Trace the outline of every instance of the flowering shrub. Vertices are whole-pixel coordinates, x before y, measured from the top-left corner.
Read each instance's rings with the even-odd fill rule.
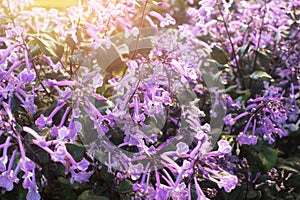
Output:
[[[291,0],[281,1],[166,0],[162,1],[134,0],[114,1],[88,0],[66,9],[36,8],[31,1],[3,0],[1,6],[0,55],[0,177],[1,199],[59,199],[219,199],[295,199],[300,194],[299,138],[299,97],[300,83],[299,2]]]

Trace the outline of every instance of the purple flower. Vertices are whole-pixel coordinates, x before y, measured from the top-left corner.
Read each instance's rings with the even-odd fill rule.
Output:
[[[139,143],[139,141],[129,134],[124,137],[124,141],[123,145],[130,145],[128,146],[138,145]],[[119,147],[121,147],[120,145]]]
[[[35,169],[35,163],[33,161],[26,157],[22,157],[20,163],[21,165],[20,166],[22,171],[24,171],[26,173]]]
[[[37,132],[32,129],[28,127],[24,126],[23,128],[23,132],[24,131],[32,135],[35,139],[33,141],[34,143],[39,145],[40,146],[45,147],[43,146],[47,146],[47,142],[46,141],[45,136],[40,136]]]
[[[26,196],[26,200],[40,200],[41,198],[41,197],[38,191],[38,188],[35,181],[35,170],[33,170],[32,173],[25,173],[23,177],[23,181],[22,185],[24,189],[28,189],[28,192]]]
[[[231,114],[229,114],[225,117],[224,122],[225,124],[230,126],[234,125],[236,121],[233,119]]]
[[[10,105],[6,103],[5,103],[3,100],[2,105],[5,111],[7,116],[8,116],[8,122],[10,123],[15,121],[15,120],[11,111]]]
[[[76,164],[76,166],[79,170],[83,171],[87,170],[88,167],[90,163],[89,163],[84,157],[80,162]]]
[[[76,164],[71,166],[69,172],[70,170],[71,176],[71,177],[70,181],[72,185],[74,182],[75,181],[80,182],[78,183],[82,184],[88,181],[90,177],[94,172],[92,171],[87,172],[86,170],[87,170],[90,163],[84,158],[80,161],[80,162]]]
[[[73,184],[75,180],[76,181],[79,182],[81,184],[86,183],[94,172],[90,171],[91,172],[81,171],[77,173],[75,171],[71,170],[70,169],[71,175],[70,183]]]
[[[28,96],[27,94],[26,99],[22,105],[28,113],[33,114],[35,114],[37,111],[37,107],[34,103],[34,97],[29,95]]]
[[[10,143],[11,137],[7,137],[3,147],[3,153],[1,158],[0,156],[0,173],[2,170],[2,172],[6,170],[6,165],[8,161],[7,151],[9,146],[10,146]]]
[[[107,100],[105,97],[96,93],[93,93],[92,96],[96,99],[101,102],[106,102]]]
[[[142,164],[140,163],[136,165],[130,164],[128,171],[131,176],[132,181],[133,180],[137,180],[139,178],[142,173],[144,168]]]
[[[237,137],[237,141],[243,144],[252,145],[256,144],[257,142],[258,137],[254,135],[250,135],[250,136],[247,135],[242,132],[241,132],[239,136]]]
[[[26,196],[26,200],[40,200],[41,198],[40,194],[39,194],[37,186],[36,185],[34,186],[29,188],[28,192]]]
[[[137,62],[133,60],[132,61],[128,61],[127,64],[128,68],[130,73],[135,73],[136,69],[139,67]]]
[[[158,28],[157,24],[155,24],[151,18],[147,15],[146,14],[145,18],[150,25],[152,29],[156,31],[157,32],[158,32]]]
[[[284,105],[285,99],[282,97],[272,97],[272,94],[271,97],[259,97],[254,99],[250,99],[246,102],[250,103],[246,108],[246,110],[250,110],[249,112],[245,112],[232,119],[231,114],[227,115],[225,119],[225,124],[232,126],[237,120],[246,115],[251,115],[242,133],[237,137],[237,141],[241,142],[242,144],[246,144],[251,145],[256,144],[257,140],[257,136],[261,136],[264,140],[268,140],[270,144],[274,142],[277,136],[280,138],[288,135],[288,130],[285,128],[290,128],[287,124],[288,117],[287,116],[287,109]],[[247,131],[251,126],[252,122],[252,133],[249,137],[247,134]],[[272,91],[275,88],[271,88]]]
[[[35,168],[36,166],[34,162],[27,157],[26,156],[22,141],[20,136],[17,137],[18,141],[21,155],[19,166],[20,164],[20,168],[24,173],[23,177],[22,175],[23,181],[22,185],[24,189],[28,189],[29,190],[27,194],[26,199],[29,200],[33,199],[34,200],[39,200],[40,198],[40,194],[39,196],[38,190],[35,179]]]
[[[13,189],[14,185],[14,183],[18,183],[19,179],[18,180],[17,176],[19,169],[20,165],[18,164],[14,172],[12,169],[15,157],[17,153],[17,150],[14,150],[10,159],[9,165],[7,171],[6,171],[1,174],[0,175],[0,187],[3,187],[7,191],[11,191]]]
[[[248,115],[249,113],[247,112],[245,112],[239,115],[234,118],[233,119],[231,114],[229,114],[225,117],[224,122],[226,125],[233,126],[236,122],[238,120]]]
[[[228,141],[224,140],[220,140],[219,142],[218,140],[218,151],[221,155],[225,155],[231,152],[231,148],[232,149]]]
[[[169,187],[165,186],[161,184],[159,188],[156,188],[156,194],[155,198],[158,199],[163,200],[167,200],[170,195],[170,194],[172,191],[173,190]]]
[[[9,45],[5,51],[1,56],[0,64],[1,64],[5,63],[8,57],[12,52],[13,49],[16,48],[17,44],[12,44],[14,45]]]
[[[164,27],[169,25],[172,24],[170,25],[175,25],[176,23],[175,19],[173,18],[167,13],[165,18],[159,14],[159,13],[155,11],[151,11],[149,14],[149,15],[154,17],[158,19],[160,22],[160,27]]]
[[[65,101],[71,97],[72,95],[72,90],[68,87],[66,87],[64,91],[59,90],[61,91],[59,91],[59,95],[63,100],[64,101]]]
[[[4,31],[6,32],[6,38],[11,39],[21,35],[23,33],[23,29],[21,26],[17,26],[12,28],[9,30]]]
[[[0,187],[4,188],[6,191],[10,191],[13,190],[14,185],[14,181],[16,183],[18,182],[18,178],[15,176],[14,175],[12,170],[9,174],[6,172],[2,172],[4,173],[0,174]]]
[[[185,183],[181,183],[178,185],[179,186],[175,188],[175,191],[174,189],[171,193],[170,191],[170,196],[173,198],[171,199],[178,200],[186,199],[186,198],[188,194],[187,190],[186,185]]]
[[[299,106],[297,104],[297,99],[298,99],[300,95],[299,93],[295,94],[295,88],[293,83],[291,83],[291,86],[290,90],[291,92],[290,97],[289,101],[290,99],[289,108],[287,109],[288,115],[288,117],[289,121],[294,122],[296,122],[299,116],[300,112]]]
[[[218,183],[217,182],[219,188],[224,188],[225,191],[229,193],[230,191],[231,193],[231,190],[235,188],[238,182],[238,178],[236,176],[229,174],[224,176],[223,176]]]
[[[54,162],[60,162],[65,165],[66,165],[66,161],[65,159],[68,154],[66,147],[64,143],[60,142],[61,143],[58,143],[55,147],[54,151],[50,154],[51,158]]]
[[[187,154],[189,150],[189,149],[188,145],[182,142],[179,142],[176,146],[177,148],[176,153],[179,155],[187,155]]]
[[[59,81],[48,79],[47,83],[48,83],[49,86],[73,86],[77,83],[74,81]]]
[[[17,61],[12,64],[14,65],[11,65],[9,69],[6,73],[6,75],[10,75],[13,71],[21,65],[21,61]]]
[[[35,121],[35,123],[38,127],[39,129],[43,129],[46,125],[50,125],[52,122],[50,124],[50,120],[49,122],[47,117],[45,117],[42,113],[39,118]]]
[[[237,136],[237,141],[241,142],[240,143],[249,145],[256,144],[257,140],[257,136],[254,135],[254,134],[256,130],[256,119],[254,119],[254,125],[252,131],[252,135],[248,136],[246,132],[247,132],[248,129],[253,118],[254,117],[250,117],[250,118],[245,127],[243,133],[242,131],[238,137]]]
[[[70,181],[72,185],[74,182],[75,181],[79,182],[81,184],[87,182],[92,174],[95,172],[91,171],[89,172],[85,171],[87,170],[90,163],[84,158],[78,163],[74,164],[70,167],[69,172],[71,173],[71,177]]]
[[[26,83],[30,83],[34,81],[36,77],[36,73],[34,71],[28,70],[26,67],[19,75],[21,81],[25,82]]]
[[[71,121],[69,125],[69,131],[70,129],[69,138],[72,140],[70,141],[75,141],[75,139],[78,133],[82,130],[82,126],[80,122],[76,121]]]
[[[146,119],[144,114],[142,113],[141,108],[144,105],[139,102],[139,98],[136,96],[133,97],[133,102],[129,105],[134,108],[133,114],[132,117],[133,121],[137,123],[143,123],[145,120]]]
[[[199,184],[196,176],[195,175],[194,180],[195,186],[197,195],[199,200],[209,200],[205,195],[202,190]]]
[[[64,127],[59,128],[57,132],[57,139],[59,140],[63,140],[69,135],[70,131],[67,127],[63,126]]]
[[[241,108],[241,104],[238,102],[239,103],[235,103],[231,97],[232,96],[226,95],[225,94],[225,99],[226,103],[229,107],[230,109],[235,110],[240,109]]]
[[[54,64],[50,57],[43,55],[43,58],[46,63],[52,68],[55,73],[56,73],[60,70],[62,66],[61,62],[56,62],[58,63]]]
[[[57,137],[58,135],[58,133],[59,127],[55,126],[54,125],[51,129],[50,134],[51,132],[51,136]]]
[[[39,128],[39,129],[43,129],[46,125],[49,125],[49,127],[52,123],[52,119],[61,108],[65,105],[63,101],[62,103],[58,103],[57,107],[54,109],[48,117],[45,117],[42,113],[40,116],[35,122],[36,126],[40,127]]]
[[[219,188],[225,188],[223,189],[227,192],[231,192],[230,191],[235,188],[238,182],[238,178],[234,175],[229,174],[222,174],[221,176],[221,172],[216,170],[205,167],[204,168],[207,173],[208,171],[207,177],[208,175],[208,179],[216,183],[217,183]],[[211,176],[212,175],[214,176]]]

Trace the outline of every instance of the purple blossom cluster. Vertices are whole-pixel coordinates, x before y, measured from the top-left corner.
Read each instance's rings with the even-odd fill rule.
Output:
[[[89,91],[95,98],[99,96],[94,89],[102,85],[102,76],[98,73],[92,73],[80,83],[68,79],[71,73],[65,74],[66,80],[47,79],[41,74],[49,72],[59,74],[65,67],[66,61],[56,52],[47,45],[60,44],[50,38],[47,32],[51,29],[64,40],[70,37],[75,44],[81,43],[78,37],[78,24],[81,18],[87,18],[93,16],[93,24],[88,23],[84,24],[88,35],[95,41],[89,44],[95,48],[104,45],[109,45],[109,39],[103,39],[98,33],[110,34],[114,31],[112,27],[116,27],[118,23],[126,30],[130,29],[132,16],[134,12],[135,1],[118,3],[112,1],[106,5],[96,1],[89,1],[86,9],[82,6],[68,8],[66,14],[54,9],[34,8],[30,10],[23,8],[30,5],[29,1],[20,2],[8,0],[1,3],[1,21],[11,19],[10,22],[1,24],[1,30],[5,30],[5,33],[1,33],[0,44],[1,48],[0,57],[0,104],[1,113],[0,120],[0,138],[5,141],[1,145],[1,164],[0,186],[6,191],[11,191],[20,180],[24,189],[28,189],[26,199],[41,199],[36,181],[36,170],[41,168],[27,155],[32,153],[28,143],[24,137],[32,138],[30,143],[35,145],[50,155],[51,160],[66,166],[65,175],[70,175],[71,185],[76,181],[82,184],[88,181],[93,173],[90,162],[84,158],[77,162],[67,149],[66,144],[71,143],[76,143],[78,135],[82,128],[81,124],[75,120],[79,115],[79,101],[75,102],[74,107],[70,106],[70,99],[74,94],[85,103],[85,107],[94,120],[100,120],[101,115],[89,100],[78,94],[76,88],[87,86],[86,82],[92,80],[94,81],[88,85],[91,88],[85,88],[85,92]],[[19,104],[28,115],[36,118],[33,126],[20,126],[18,117],[14,113],[14,104]],[[50,113],[46,114],[42,112],[43,108],[37,105],[41,95],[50,96],[50,102],[56,98],[56,104]],[[57,123],[53,121],[62,110],[63,114]],[[43,40],[38,37],[40,33],[45,33]],[[55,90],[55,98],[50,92]],[[36,54],[34,48],[38,49]],[[21,172],[22,177],[18,176]]]
[[[231,152],[231,145],[223,139],[218,142],[219,149],[214,152],[210,134],[211,126],[199,120],[206,115],[196,105],[198,101],[196,95],[192,96],[195,84],[201,79],[201,75],[198,63],[207,54],[207,50],[201,44],[194,44],[193,38],[186,32],[167,31],[163,36],[158,39],[155,46],[146,58],[138,54],[137,59],[128,62],[128,73],[119,81],[114,79],[110,80],[116,92],[112,97],[114,104],[112,114],[115,123],[124,133],[123,142],[117,147],[136,147],[138,153],[127,154],[123,152],[115,153],[107,149],[111,162],[109,166],[124,172],[122,177],[126,176],[136,181],[133,188],[138,199],[191,199],[191,188],[195,186],[198,199],[208,199],[199,184],[203,179],[214,182],[220,188],[224,188],[225,192],[230,192],[238,184],[238,179],[235,175],[228,172],[215,162]],[[173,126],[178,127],[174,130],[164,130],[163,126]],[[152,174],[155,178],[155,184],[149,182]],[[184,96],[187,91],[191,96],[186,101]],[[97,129],[100,136],[104,132]],[[164,120],[160,127],[159,121]],[[179,38],[185,42],[178,42]],[[146,119],[152,119],[150,123]]]
[[[259,97],[255,99],[250,99],[246,102],[250,104],[245,108],[246,112],[240,114],[233,118],[231,114],[227,115],[224,120],[226,125],[230,127],[236,123],[240,119],[248,116],[249,118],[246,125],[243,130],[236,139],[241,143],[244,144],[252,145],[257,143],[258,136],[260,136],[271,144],[275,141],[276,137],[281,138],[288,135],[289,131],[297,131],[299,128],[297,123],[289,123],[287,110],[291,110],[285,106],[285,98],[272,97],[269,96],[265,97]],[[248,135],[247,132],[252,122],[252,127],[251,134]],[[296,120],[298,116],[296,115],[294,119],[292,114],[290,118],[292,122]],[[297,111],[293,113],[299,113]]]
[[[187,12],[192,24],[185,27],[192,31],[196,37],[209,36],[211,43],[218,51],[213,52],[217,57],[216,59],[224,68],[226,82],[237,81],[237,87],[241,91],[251,90],[250,97],[242,102],[238,100],[231,104],[243,103],[242,111],[238,113],[233,118],[233,113],[228,114],[224,120],[230,132],[238,132],[237,142],[250,145],[256,144],[259,135],[270,143],[274,142],[276,137],[280,138],[288,135],[288,132],[293,132],[299,130],[299,107],[297,101],[299,94],[299,42],[295,42],[299,36],[299,23],[294,11],[299,8],[299,3],[295,1],[257,1],[253,2],[245,1],[236,2],[232,1],[221,1],[209,0],[207,1],[200,1],[197,7],[191,7]],[[239,127],[233,127],[241,119],[248,119],[242,132]],[[253,84],[263,80],[263,86],[259,92],[256,87],[262,87]],[[226,60],[222,59],[226,54]],[[265,59],[268,55],[271,59]],[[232,110],[232,105],[228,107]],[[250,129],[250,134],[246,132]]]
[[[42,170],[37,160],[30,154],[35,154],[32,148],[38,148],[49,155],[51,162],[59,163],[65,167],[65,176],[70,178],[70,184],[88,182],[97,169],[97,158],[108,167],[108,173],[115,174],[120,181],[127,179],[133,183],[134,199],[207,199],[215,197],[218,191],[231,192],[239,183],[235,165],[229,166],[233,145],[226,140],[217,138],[218,149],[214,148],[215,138],[213,134],[223,128],[223,124],[213,122],[222,118],[222,114],[228,107],[230,111],[224,119],[227,131],[236,136],[237,143],[255,145],[260,137],[270,143],[299,129],[299,98],[300,82],[299,51],[299,22],[294,10],[300,6],[297,1],[226,1],[217,0],[187,1],[186,15],[188,23],[178,25],[172,15],[179,10],[171,9],[173,1],[154,2],[130,0],[123,1],[89,0],[84,4],[68,8],[65,12],[40,8],[25,9],[31,2],[4,0],[0,8],[1,31],[0,37],[0,186],[5,191],[14,190],[14,184],[21,183],[23,188],[28,190],[26,200],[42,199],[39,190],[47,185],[47,181],[43,183],[36,177]],[[110,38],[123,31],[126,39],[134,37],[138,43],[144,23],[152,27],[159,35],[150,39],[153,46],[146,56],[134,52],[128,59],[121,56],[122,61],[126,61],[126,69],[123,74],[112,74],[109,78],[105,75],[107,66],[99,66],[99,49],[106,51],[113,48],[118,48]],[[94,129],[96,133],[96,139],[89,143],[86,154],[78,160],[67,148],[67,144],[80,144],[80,140],[88,139]],[[250,94],[242,99],[228,89],[232,87],[242,94]],[[199,102],[208,95],[211,99],[207,106],[206,100],[201,107]],[[101,150],[101,159],[95,153],[94,148]],[[113,140],[116,133],[120,139],[117,145]],[[204,186],[205,181],[213,184],[215,188]],[[259,83],[262,90],[254,90]],[[114,90],[110,94],[104,93],[109,89]],[[30,122],[25,122],[22,117],[26,116]],[[150,10],[151,6],[158,8]]]

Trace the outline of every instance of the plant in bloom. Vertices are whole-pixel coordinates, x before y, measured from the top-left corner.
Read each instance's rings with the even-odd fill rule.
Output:
[[[272,199],[279,195],[292,198],[300,194],[299,176],[295,175],[299,172],[299,144],[295,143],[299,137],[299,86],[300,80],[299,57],[299,3],[293,0],[277,1],[170,0],[156,1],[127,0],[122,1],[88,0],[68,8],[37,8],[32,1],[3,0],[0,7],[0,177],[1,199],[24,198],[28,200],[69,198],[74,199],[201,199],[228,198],[249,199],[253,198]],[[294,172],[285,176],[284,170]]]

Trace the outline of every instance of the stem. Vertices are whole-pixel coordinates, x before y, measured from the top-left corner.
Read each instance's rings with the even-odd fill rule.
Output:
[[[32,62],[32,65],[37,76],[39,82],[49,97],[50,95],[50,94],[45,87],[42,82],[39,74],[36,68],[34,61],[31,60],[33,60],[32,57],[31,53],[27,47],[23,34],[21,36],[22,39],[22,43],[24,47],[25,51],[26,51],[29,58]],[[10,3],[10,2],[11,1],[7,0],[9,12],[9,16],[11,17],[13,25],[14,25],[15,28],[16,26],[15,19],[13,15],[12,14]],[[25,59],[27,59],[26,57]]]
[[[249,181],[247,177],[246,180],[246,185],[245,198],[243,199],[247,200],[248,193],[249,187]]]
[[[51,96],[49,92],[48,92],[46,88],[42,82],[40,75],[37,70],[36,66],[34,62],[31,63],[34,65],[32,65],[37,76],[38,80],[42,87],[49,97]],[[27,47],[26,46],[26,51],[28,51]]]
[[[141,21],[139,27],[140,31],[141,29],[142,28],[143,28],[145,18],[145,14],[146,8],[149,2],[149,0],[146,0],[146,1],[143,8],[142,13]],[[138,33],[136,41],[134,51],[131,57],[130,58],[131,60],[136,56],[137,52],[137,50],[140,38],[140,33],[139,31],[139,35]],[[122,78],[124,77],[127,69],[127,67],[125,66],[122,74]]]
[[[13,131],[14,135],[14,137],[18,139],[18,142],[22,142],[31,153],[31,155],[33,155],[34,156],[36,160],[35,162],[36,162],[43,167],[44,166],[40,161],[39,157],[36,152],[34,152],[31,148],[26,142],[23,136],[16,130],[15,129],[13,125],[14,124],[10,124],[11,130]],[[20,152],[22,156],[22,151],[20,147],[20,145],[23,147],[25,147],[22,144],[19,144]],[[24,148],[23,149],[24,151]],[[25,154],[25,151],[24,152]]]
[[[241,79],[242,84],[242,88],[245,88],[245,84],[243,78],[242,80],[242,75],[239,65],[237,58],[236,52],[229,32],[227,24],[224,17],[224,13],[222,11],[221,6],[219,0],[217,2],[217,3],[219,11],[221,15],[225,30],[227,35],[232,49],[232,53],[235,61],[237,70],[239,75]]]
[[[76,38],[77,36],[78,31],[79,27],[79,24],[81,20],[81,19],[79,16],[76,26]],[[71,62],[70,63],[70,77],[74,76],[73,75],[73,70],[72,67],[73,69],[73,64],[75,63]],[[71,53],[71,55],[73,55],[75,48],[75,44],[76,46],[75,40],[72,46]],[[76,71],[78,70],[77,68]]]
[[[149,0],[146,0],[146,1],[143,8],[141,22],[139,28],[139,29],[143,28],[145,18],[145,14],[146,8],[149,2]],[[137,52],[137,48],[139,43],[140,36],[140,32],[137,36],[136,44],[135,45],[135,49],[133,55],[132,54],[131,58],[132,60],[135,56]]]
[[[254,61],[253,66],[253,70],[256,71],[256,65],[258,54],[258,52],[257,54],[259,48],[262,34],[264,22],[266,12],[263,12],[262,22],[260,26],[259,35],[258,41],[255,53]],[[264,0],[265,6],[266,9],[266,3]]]

